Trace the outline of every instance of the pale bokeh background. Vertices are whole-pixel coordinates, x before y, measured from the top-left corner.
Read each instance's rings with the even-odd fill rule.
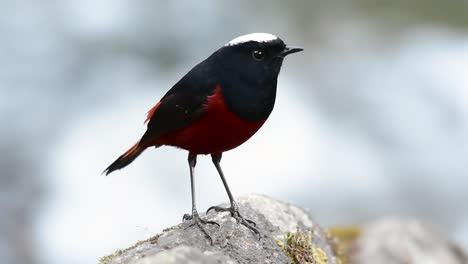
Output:
[[[435,225],[468,249],[468,28],[468,1],[389,1],[379,4],[371,0],[336,1],[191,1],[69,0],[63,1],[1,0],[0,17],[0,122],[0,261],[8,264],[51,263],[95,263],[97,258],[180,221],[183,214],[190,211],[189,177],[185,151],[170,148],[150,149],[129,167],[108,177],[99,175],[104,168],[143,134],[145,114],[174,83],[193,66],[235,36],[253,32],[275,33],[291,45],[302,45],[305,52],[287,57],[279,79],[277,105],[266,125],[246,144],[224,155],[223,166],[234,194],[261,193],[298,204],[310,210],[323,225],[361,223],[389,215],[414,216]],[[198,206],[200,211],[228,199],[209,157],[200,157],[197,167]]]

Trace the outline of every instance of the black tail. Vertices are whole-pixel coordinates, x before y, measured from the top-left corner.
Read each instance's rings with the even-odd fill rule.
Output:
[[[103,174],[105,173],[106,176],[112,172],[116,170],[121,169],[128,165],[136,159],[146,148],[139,146],[139,142],[138,142],[133,146],[116,160],[108,167],[104,170]]]

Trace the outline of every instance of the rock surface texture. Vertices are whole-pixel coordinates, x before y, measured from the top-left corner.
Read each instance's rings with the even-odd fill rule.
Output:
[[[204,226],[212,236],[214,242],[212,246],[209,241],[196,226],[187,228],[188,224],[184,223],[168,229],[157,235],[147,240],[139,242],[126,250],[122,250],[101,259],[101,263],[112,264],[143,264],[166,263],[198,263],[202,264],[221,263],[289,263],[293,261],[300,263],[335,264],[341,263],[334,251],[334,247],[325,230],[316,224],[309,213],[296,206],[259,195],[252,195],[238,199],[240,212],[243,216],[256,222],[262,236],[260,239],[244,226],[238,224],[227,212],[219,213],[210,212],[206,215],[202,215],[205,219],[218,222],[220,227],[209,225]]]

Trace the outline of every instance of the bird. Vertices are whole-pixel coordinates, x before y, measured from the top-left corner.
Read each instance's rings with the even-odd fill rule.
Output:
[[[183,221],[190,224],[186,227],[197,226],[212,243],[214,242],[203,226],[207,224],[220,226],[217,222],[201,219],[196,207],[195,194],[195,168],[198,155],[210,155],[213,163],[222,181],[230,202],[230,207],[212,206],[206,211],[227,212],[241,224],[260,237],[260,232],[253,221],[243,217],[229,187],[220,164],[223,152],[229,151],[243,144],[259,130],[271,114],[275,104],[277,89],[277,80],[284,59],[287,55],[302,51],[303,48],[286,45],[284,41],[275,35],[267,33],[251,33],[234,38],[193,68],[184,76],[148,111],[146,119],[147,129],[142,138],[104,170],[105,176],[132,163],[143,151],[150,147],[172,146],[188,151],[188,163],[190,171],[192,212],[183,216]]]

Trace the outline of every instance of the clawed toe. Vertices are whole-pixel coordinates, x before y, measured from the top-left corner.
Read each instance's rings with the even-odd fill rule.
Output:
[[[237,222],[243,225],[252,231],[256,235],[258,235],[258,238],[260,241],[261,235],[259,231],[256,227],[256,223],[251,220],[247,219],[246,219],[243,217],[238,213],[237,218],[235,215],[234,218],[236,218]]]
[[[200,219],[200,222],[203,224],[208,224],[215,225],[219,227],[220,227],[220,224],[214,221],[212,221]]]
[[[251,220],[247,219],[243,219],[246,221],[250,224],[251,224],[256,227],[257,226],[255,222]]]
[[[211,236],[205,229],[203,226],[204,225],[208,224],[220,226],[217,222],[201,219],[197,213],[191,214],[193,215],[185,214],[183,217],[183,222],[190,221],[192,222],[187,226],[183,229],[187,229],[196,226],[200,229],[205,236],[210,242],[211,245],[213,245],[213,240]]]
[[[255,234],[259,236],[259,240],[261,237],[261,235],[259,231],[256,227],[257,226],[255,222],[251,220],[244,218],[239,212],[236,206],[226,207],[228,208],[217,206],[213,206],[208,209],[206,213],[208,214],[212,210],[216,212],[230,212],[232,217],[235,219],[238,224],[241,224],[251,230]]]
[[[188,220],[192,220],[193,219],[192,215],[188,214],[184,214],[182,220],[184,222]]]
[[[211,206],[206,212],[207,215],[210,211],[214,210],[216,212],[230,212],[233,210],[229,207],[225,208],[226,207],[215,206]]]

